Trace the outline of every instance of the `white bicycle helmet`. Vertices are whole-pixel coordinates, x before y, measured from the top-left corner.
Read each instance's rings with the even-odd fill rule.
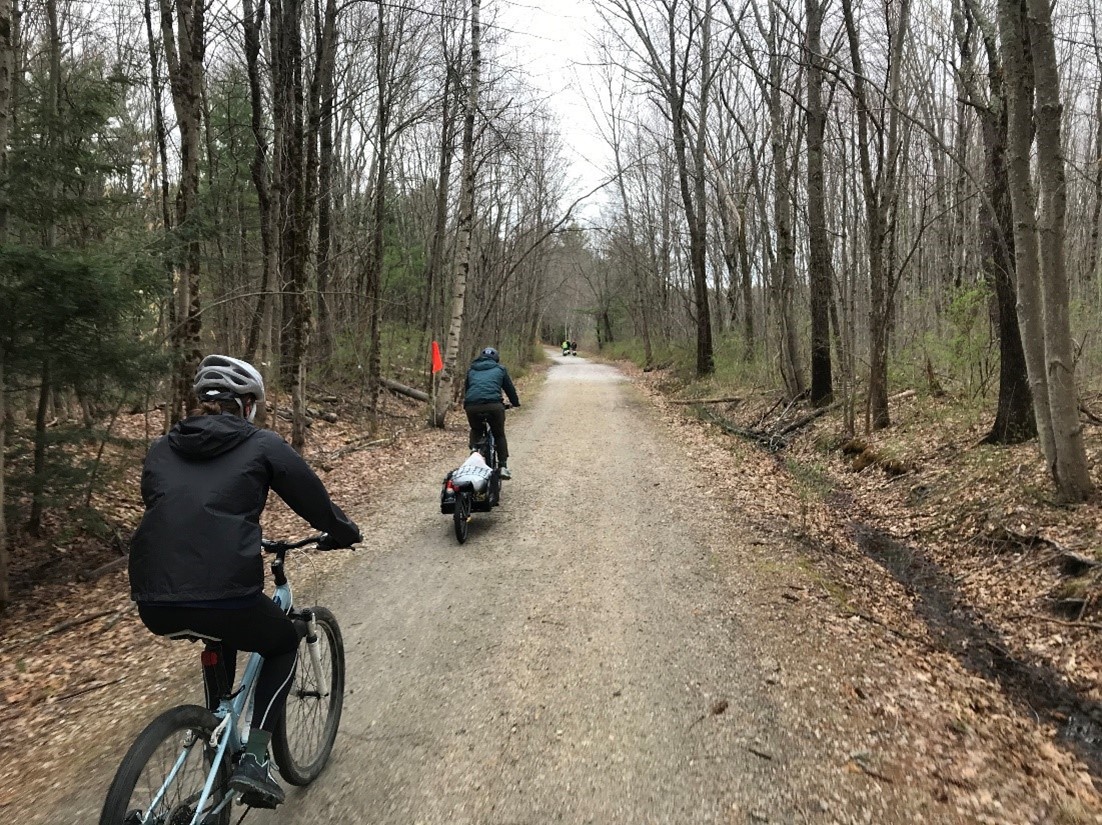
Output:
[[[227,393],[233,396],[253,395],[258,403],[265,399],[265,393],[263,379],[259,372],[247,362],[223,355],[214,354],[206,356],[200,364],[195,377],[194,390],[199,399],[213,399]]]

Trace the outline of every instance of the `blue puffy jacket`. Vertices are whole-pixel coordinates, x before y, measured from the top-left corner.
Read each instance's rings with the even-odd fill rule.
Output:
[[[513,406],[521,406],[516,391],[506,368],[488,356],[481,356],[472,363],[467,373],[465,387],[464,406],[470,406],[496,403],[500,403],[503,390]]]

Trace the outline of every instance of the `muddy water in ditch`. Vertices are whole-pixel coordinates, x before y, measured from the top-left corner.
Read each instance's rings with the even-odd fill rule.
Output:
[[[1054,725],[1060,732],[1059,743],[1076,753],[1089,767],[1097,785],[1102,784],[1102,705],[1082,695],[1057,672],[1041,663],[1023,662],[1011,656],[1001,634],[963,600],[954,580],[920,549],[900,542],[880,530],[851,521],[850,531],[859,548],[887,571],[914,595],[916,613],[927,625],[936,644],[942,649],[958,658],[968,670],[998,684],[1006,696],[1026,715]],[[853,504],[838,497],[834,505],[848,509]]]

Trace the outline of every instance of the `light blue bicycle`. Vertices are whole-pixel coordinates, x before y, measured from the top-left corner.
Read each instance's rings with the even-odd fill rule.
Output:
[[[195,705],[176,706],[157,717],[140,733],[125,756],[108,791],[99,825],[229,825],[234,802],[242,803],[237,792],[229,789],[229,779],[247,741],[249,710],[262,657],[252,653],[236,690],[224,685],[218,711]],[[345,670],[344,648],[340,629],[332,613],[323,607],[294,609],[291,588],[284,569],[284,558],[290,550],[317,543],[324,536],[316,536],[296,542],[263,541],[263,548],[275,556],[270,566],[277,587],[273,599],[298,626],[305,644],[300,645],[294,680],[283,715],[273,733],[271,747],[281,777],[291,785],[307,785],[320,775],[332,751],[342,711]],[[203,667],[217,667],[218,644],[209,644],[203,652]]]

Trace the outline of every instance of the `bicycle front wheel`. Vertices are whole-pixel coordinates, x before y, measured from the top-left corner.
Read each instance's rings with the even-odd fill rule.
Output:
[[[306,785],[318,777],[327,762],[333,747],[342,711],[345,674],[345,659],[342,635],[334,615],[325,607],[312,608],[318,631],[318,660],[328,688],[327,693],[319,682],[317,670],[305,640],[300,644],[294,679],[283,714],[273,734],[272,749],[281,776],[291,785]]]
[[[100,825],[187,825],[195,819],[204,785],[211,770],[214,751],[208,744],[212,733],[218,722],[210,711],[200,706],[177,706],[158,716],[140,733],[125,756],[109,789],[100,820]],[[230,803],[222,804],[227,794],[230,772],[229,759],[223,759],[214,768],[217,773],[210,797],[203,802],[199,821],[205,825],[230,825]]]

